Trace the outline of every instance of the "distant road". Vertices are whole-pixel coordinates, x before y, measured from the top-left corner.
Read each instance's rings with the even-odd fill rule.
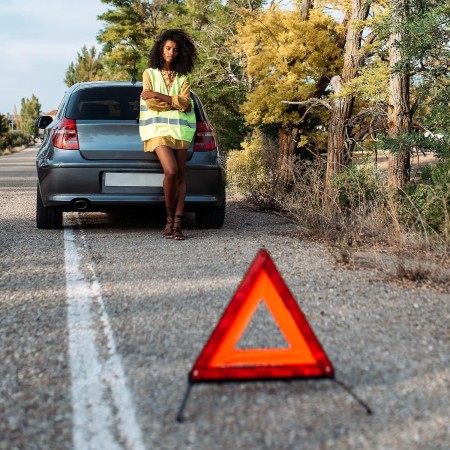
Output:
[[[64,230],[38,230],[35,226],[36,176],[34,163],[37,147],[0,158],[0,449],[312,449],[448,449],[449,435],[449,366],[448,337],[449,295],[403,288],[382,283],[376,273],[336,268],[326,248],[300,239],[293,225],[277,215],[255,211],[233,201],[228,204],[225,226],[220,230],[197,230],[188,214],[185,242],[162,240],[161,219],[141,210],[116,216],[94,213],[64,215]],[[369,416],[340,386],[328,380],[195,385],[185,411],[186,421],[179,425],[174,419],[185,391],[188,373],[260,247],[267,248],[335,368],[337,377],[353,387],[356,393],[369,403],[376,414]],[[266,308],[261,306],[242,338],[241,347],[283,347],[285,341]]]

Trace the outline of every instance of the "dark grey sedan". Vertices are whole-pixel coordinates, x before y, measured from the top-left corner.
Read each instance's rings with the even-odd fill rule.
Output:
[[[76,84],[67,91],[58,109],[55,119],[49,116],[41,116],[36,119],[36,125],[44,131],[43,141],[37,156],[37,170],[38,176],[36,222],[38,228],[49,229],[62,227],[63,211],[105,211],[125,205],[164,205],[163,180],[163,171],[155,153],[144,152],[138,129],[139,101],[143,83],[115,82],[90,82]],[[198,227],[218,228],[223,225],[225,213],[225,175],[221,162],[221,154],[215,133],[197,96],[192,93],[197,121],[196,135],[188,151],[186,170],[187,193],[185,210],[195,212]]]

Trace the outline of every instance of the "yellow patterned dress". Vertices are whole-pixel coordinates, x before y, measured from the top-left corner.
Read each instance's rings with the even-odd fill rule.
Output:
[[[156,111],[165,111],[173,109],[177,109],[181,111],[186,111],[190,106],[190,84],[187,79],[182,85],[180,94],[172,97],[172,106],[158,99],[150,99],[145,101],[149,109]],[[163,145],[176,149],[185,149],[189,148],[190,143],[185,141],[175,139],[169,136],[162,137],[157,137],[144,141],[144,152],[153,152],[158,146]],[[161,70],[162,75],[168,92],[169,92],[174,80],[176,73],[172,71],[167,71]],[[144,71],[143,76],[143,89],[153,91],[153,88],[150,77],[147,71]]]

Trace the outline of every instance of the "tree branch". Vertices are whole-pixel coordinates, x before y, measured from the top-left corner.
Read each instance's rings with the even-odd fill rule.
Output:
[[[281,101],[281,103],[286,104],[295,105],[308,106],[312,107],[317,106],[321,106],[326,108],[327,109],[331,109],[331,105],[328,101],[316,98],[310,98],[309,100],[303,101],[294,102],[290,101]]]
[[[372,32],[368,34],[364,40],[363,44],[361,48],[364,49],[368,46],[372,44],[375,40],[377,36],[377,32],[373,31]]]

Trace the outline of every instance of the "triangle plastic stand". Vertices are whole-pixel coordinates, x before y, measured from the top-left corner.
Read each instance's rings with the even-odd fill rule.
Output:
[[[322,377],[334,378],[334,370],[332,365],[295,300],[266,250],[262,249],[257,255],[232,299],[189,374],[189,382],[278,379]],[[240,339],[252,318],[260,302],[264,302],[274,319],[288,344],[287,348],[240,349],[236,348]]]

